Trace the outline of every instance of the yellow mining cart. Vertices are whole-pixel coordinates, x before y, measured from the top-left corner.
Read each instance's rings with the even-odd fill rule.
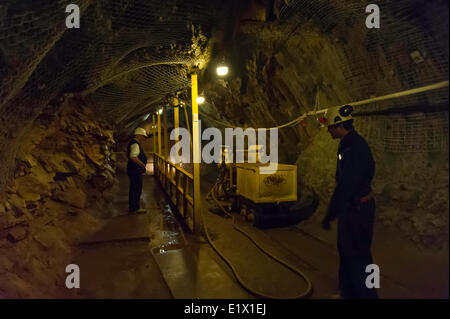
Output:
[[[297,165],[278,164],[276,170],[268,171],[265,175],[261,172],[260,168],[268,165],[247,163],[235,164],[236,174],[236,193],[251,200],[255,203],[270,203],[289,202],[297,200]]]
[[[255,226],[276,226],[281,224],[285,224],[296,221],[300,211],[296,205],[298,200],[297,179],[297,166],[278,163],[276,169],[263,173],[259,168],[268,166],[267,164],[255,163],[234,163],[235,155],[233,158],[229,157],[229,163],[225,163],[225,160],[219,164],[220,173],[216,183],[209,194],[222,201],[223,206],[228,207],[230,211],[238,212]],[[229,149],[225,147],[223,151],[223,160],[229,153]],[[253,161],[250,156],[246,156],[245,161]],[[248,150],[242,150],[244,153]]]

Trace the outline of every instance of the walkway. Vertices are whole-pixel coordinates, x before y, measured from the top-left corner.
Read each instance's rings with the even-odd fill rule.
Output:
[[[239,285],[228,267],[203,238],[188,233],[177,218],[154,177],[148,176],[144,177],[143,206],[147,208],[147,213],[140,215],[126,215],[128,182],[126,176],[119,174],[119,185],[111,211],[112,217],[99,232],[83,241],[81,255],[76,258],[82,274],[81,295],[92,298],[220,298],[234,299],[255,297]],[[375,262],[379,264],[382,276],[379,294],[381,298],[448,298],[448,252],[436,253],[420,252],[397,235],[377,224],[375,231],[374,245],[373,249]],[[335,232],[326,232],[320,229],[320,225],[308,221],[289,227],[262,230],[251,227],[237,216],[237,222],[274,255],[295,265],[313,281],[314,289],[311,298],[327,298],[336,293],[338,284],[337,273],[338,258],[335,247]],[[245,236],[233,229],[230,218],[217,212],[212,203],[204,201],[204,220],[214,242],[223,254],[229,258],[245,282],[252,288],[267,294],[283,298],[293,297],[306,289],[304,280],[268,257],[252,244]],[[202,180],[202,193],[206,194],[211,184]]]

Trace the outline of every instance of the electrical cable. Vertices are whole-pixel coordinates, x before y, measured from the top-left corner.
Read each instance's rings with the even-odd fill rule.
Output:
[[[235,126],[221,121],[217,120],[210,115],[207,114],[199,110],[199,113],[203,116],[218,124],[219,124],[225,127],[238,128],[239,128],[239,126]]]
[[[350,103],[345,103],[340,106],[344,105],[348,104],[354,106],[359,106],[364,104],[398,98],[411,95],[422,93],[433,90],[444,88],[449,86],[449,81],[443,81],[441,82],[421,87],[403,91],[398,92],[386,95],[363,100]],[[276,129],[280,129],[285,127],[289,127],[293,126],[297,124],[308,116],[312,116],[327,112],[331,108],[339,107],[339,106],[335,106],[319,110],[315,110],[318,105],[318,93],[317,93],[315,106],[313,111],[306,112],[300,116],[293,120],[287,123],[274,127],[264,129],[267,130]],[[227,127],[237,128],[239,126],[234,126],[217,120],[203,112],[199,111],[200,114],[206,117],[215,122]]]
[[[260,243],[253,238],[244,230],[236,224],[234,216],[226,211],[214,195],[214,190],[218,185],[217,181],[206,196],[206,200],[212,198],[222,211],[232,219],[233,227],[235,229],[250,239],[251,242],[264,253],[271,258],[284,266],[301,277],[306,282],[307,286],[306,290],[301,294],[291,297],[279,297],[260,292],[252,288],[247,284],[243,280],[233,265],[219,250],[211,239],[203,218],[203,229],[208,242],[213,249],[224,261],[230,268],[239,284],[255,296],[268,299],[298,299],[307,298],[312,293],[313,287],[312,283],[308,277],[294,266],[276,257],[264,249]]]

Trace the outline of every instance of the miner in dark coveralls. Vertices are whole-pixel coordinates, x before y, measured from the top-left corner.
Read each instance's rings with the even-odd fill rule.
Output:
[[[340,298],[357,298],[370,299],[377,298],[376,288],[367,288],[366,279],[370,273],[366,273],[366,267],[373,263],[371,252],[371,246],[374,220],[375,204],[371,189],[371,182],[373,178],[375,165],[369,145],[354,129],[351,113],[353,109],[349,104],[341,107],[328,110],[325,119],[329,132],[333,139],[340,139],[337,157],[336,180],[336,186],[330,202],[326,216],[322,223],[323,228],[329,230],[331,221],[337,218],[338,230],[337,244],[340,258],[339,273]]]
[[[141,128],[136,128],[133,137],[128,144],[127,149],[127,156],[128,160],[127,165],[127,174],[129,178],[130,183],[129,194],[129,213],[137,213],[144,212],[146,210],[140,209],[140,199],[142,191],[143,175],[146,171],[147,158],[141,145],[141,144],[145,139],[147,135],[145,129]]]

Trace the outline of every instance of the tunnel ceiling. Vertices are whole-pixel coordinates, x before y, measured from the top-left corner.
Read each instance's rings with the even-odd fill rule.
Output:
[[[75,92],[80,93],[95,104],[101,114],[114,123],[122,123],[139,114],[150,105],[158,101],[167,94],[183,89],[188,85],[187,67],[205,63],[208,56],[207,44],[213,24],[215,1],[138,1],[134,0],[112,1],[84,1],[78,1],[82,12],[80,29],[65,29],[64,24],[66,14],[64,8],[70,1],[34,1],[32,6],[29,1],[1,5],[2,29],[6,29],[2,54],[2,105],[17,97],[21,100],[39,101],[36,110],[62,92]],[[31,116],[36,112],[29,110]]]
[[[80,29],[67,29],[65,7],[73,1],[18,0],[0,3],[0,96],[1,134],[0,147],[4,151],[5,167],[11,166],[21,138],[43,109],[65,93],[80,95],[104,118],[118,127],[125,127],[135,122],[164,103],[167,95],[189,88],[188,69],[195,64],[203,68],[218,55],[216,51],[233,48],[235,55],[252,55],[258,42],[256,34],[262,30],[258,27],[246,31],[243,21],[265,22],[259,15],[265,1],[187,0],[82,0],[76,1],[82,12]],[[381,86],[385,91],[376,92],[371,88],[378,80],[378,88],[383,81],[369,76],[367,60],[360,58],[378,54],[377,46],[384,49],[386,63],[395,72],[399,60],[417,50],[432,60],[436,69],[425,74],[403,73],[407,83],[402,89],[448,80],[448,1],[435,0],[438,6],[425,6],[425,0],[383,1],[383,21],[391,31],[380,34],[367,30],[363,24],[358,28],[353,27],[366,18],[365,8],[367,1],[309,0],[277,1],[278,21],[269,31],[276,46],[282,46],[293,33],[310,29],[346,48],[344,58],[351,63],[345,66],[347,85],[355,98],[366,97],[372,94],[387,93],[388,82]],[[236,31],[254,40],[242,45],[237,40]],[[345,43],[351,37],[356,46]],[[312,74],[316,70],[300,70]]]
[[[64,8],[72,1],[34,1],[20,0],[0,5],[1,30],[0,63],[1,110],[3,119],[14,119],[17,115],[15,111],[21,103],[28,106],[22,117],[33,119],[49,101],[63,92],[75,92],[82,95],[95,106],[102,116],[114,123],[126,124],[156,108],[167,94],[186,89],[189,85],[188,68],[195,65],[205,66],[211,57],[211,37],[214,31],[233,33],[235,25],[249,13],[259,1],[223,1],[179,0],[163,1],[121,0],[77,1],[82,13],[80,29],[66,29],[64,23],[66,15]],[[289,22],[299,28],[304,28],[313,25],[321,32],[336,37],[343,31],[339,24],[350,28],[354,21],[364,17],[365,4],[360,1],[297,1],[274,1],[279,9],[279,20],[286,23],[285,32],[291,32]],[[425,1],[385,1],[390,16],[385,18],[393,32],[384,39],[385,44],[397,41],[396,31],[410,28],[408,41],[411,47],[409,52],[428,43],[417,43],[422,29],[430,26],[417,15]],[[438,41],[431,48],[428,44],[428,53],[440,62],[440,67],[448,72],[448,58],[436,56],[441,52],[448,52],[448,45],[440,39],[428,38],[425,42]],[[366,54],[370,54],[371,46],[380,41],[376,36],[368,34]],[[355,61],[357,72],[364,72],[364,66]]]

